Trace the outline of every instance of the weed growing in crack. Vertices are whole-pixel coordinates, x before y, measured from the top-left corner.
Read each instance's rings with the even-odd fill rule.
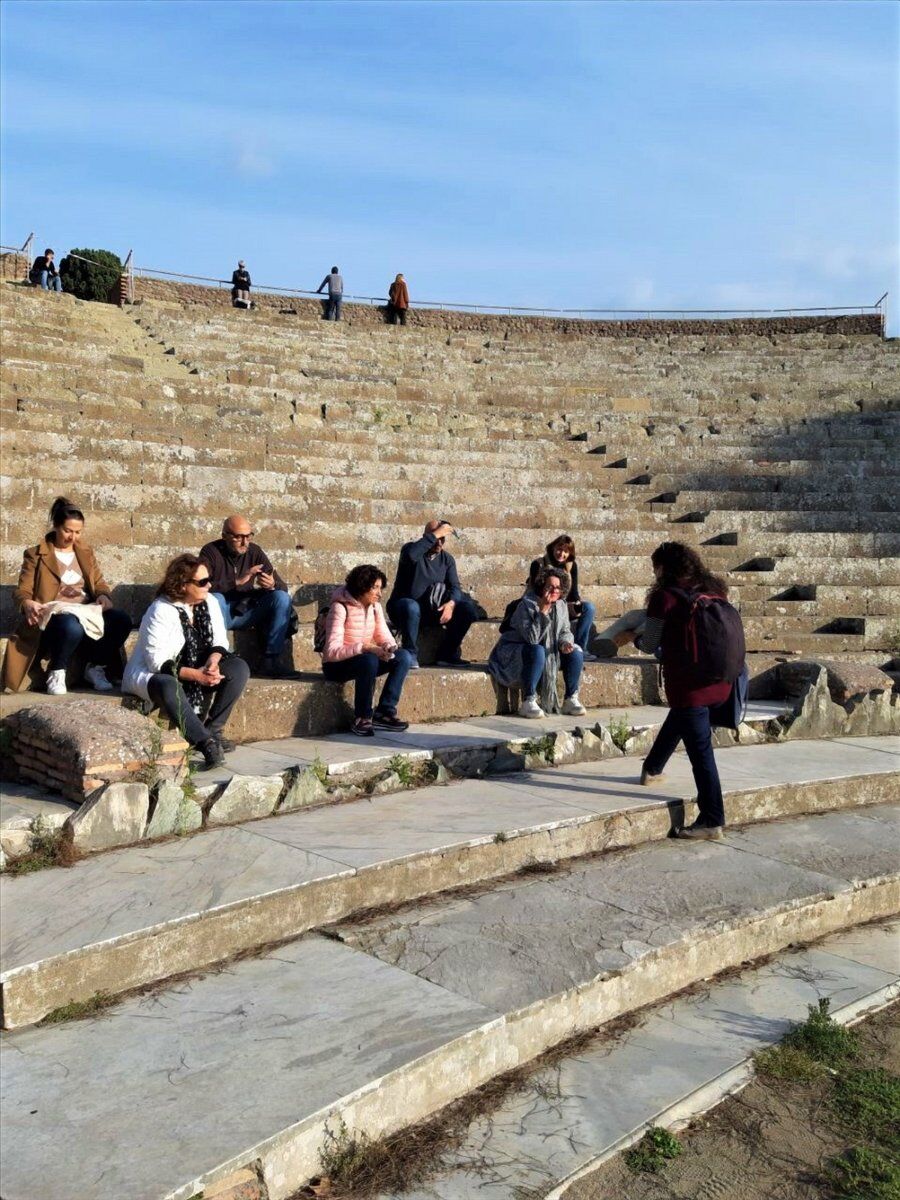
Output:
[[[85,1019],[93,1016],[116,1003],[117,998],[104,991],[97,991],[93,996],[86,1000],[80,1001],[72,1001],[51,1011],[37,1024],[42,1025],[56,1024]]]
[[[494,836],[493,841],[496,844],[502,844],[508,841],[508,837],[507,833],[501,830],[497,832]]]
[[[412,786],[414,782],[414,772],[413,765],[407,757],[401,754],[396,754],[389,759],[388,767],[397,777],[400,783],[404,788],[408,788]]]
[[[855,1147],[830,1162],[827,1177],[835,1196],[845,1200],[896,1200],[900,1195],[900,1164],[867,1147]]]
[[[328,777],[328,768],[317,750],[309,768],[311,772],[322,785],[324,786]]]
[[[632,735],[632,728],[625,715],[611,718],[608,727],[609,733],[612,741],[617,748],[624,751],[628,741]]]
[[[162,731],[158,723],[154,721],[149,731],[150,741],[147,753],[147,757],[141,765],[136,774],[136,778],[152,789],[158,785],[161,779],[159,768],[159,760],[162,754],[163,743],[162,738]]]
[[[538,738],[526,740],[522,745],[522,753],[527,757],[534,757],[541,758],[552,764],[555,736],[552,732]]]
[[[683,1146],[679,1139],[668,1131],[660,1127],[652,1127],[637,1144],[625,1153],[625,1161],[630,1170],[635,1173],[659,1173],[665,1166],[667,1162],[679,1156],[683,1151]]]
[[[57,866],[68,867],[73,865],[80,857],[71,840],[62,828],[52,828],[44,816],[38,815],[31,823],[31,847],[26,853],[8,862],[3,873],[15,876]]]
[[[351,1133],[342,1117],[336,1131],[331,1130],[327,1124],[324,1131],[325,1139],[319,1154],[320,1164],[323,1172],[334,1188],[350,1191],[367,1172],[367,1163],[370,1147],[369,1137],[363,1132]]]

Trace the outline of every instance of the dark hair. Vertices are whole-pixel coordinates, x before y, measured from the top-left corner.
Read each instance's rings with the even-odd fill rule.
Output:
[[[546,545],[546,554],[549,559],[553,560],[553,551],[558,547],[567,549],[569,552],[569,561],[573,563],[576,559],[576,552],[574,540],[567,534],[561,534]]]
[[[728,596],[728,587],[723,579],[708,570],[695,550],[680,542],[664,542],[651,554],[651,561],[654,568],[662,568],[662,575],[649,590],[647,595],[648,599],[658,591],[670,587],[679,587],[688,590],[696,590],[724,597]]]
[[[166,568],[164,577],[156,592],[156,597],[165,597],[173,601],[178,601],[183,599],[187,587],[202,560],[197,555],[186,553],[178,556],[169,562]]]
[[[60,528],[70,519],[85,520],[83,512],[64,497],[57,497],[51,506],[49,515],[51,524],[54,529]]]
[[[381,569],[374,565],[364,564],[353,568],[346,577],[345,586],[352,597],[358,600],[380,580],[383,587],[387,585],[387,577]]]
[[[51,248],[45,248],[44,255],[53,254],[56,252]]]
[[[339,273],[339,269],[337,266],[333,266],[331,270],[331,273],[335,273],[335,274]]]
[[[560,599],[565,599],[570,589],[570,578],[564,568],[557,566],[545,566],[536,572],[530,583],[530,587],[535,594],[540,595],[543,591],[549,579],[554,577],[560,580]]]

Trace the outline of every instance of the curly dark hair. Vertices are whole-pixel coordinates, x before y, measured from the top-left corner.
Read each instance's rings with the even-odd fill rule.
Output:
[[[197,555],[186,553],[178,556],[167,565],[163,579],[156,592],[156,597],[165,597],[174,602],[183,600],[187,586],[192,579],[197,568],[202,561]]]
[[[653,567],[662,569],[662,574],[647,592],[648,601],[654,594],[663,589],[673,587],[727,597],[729,588],[721,577],[709,571],[696,551],[682,542],[662,542],[650,556]]]
[[[387,586],[387,578],[383,571],[375,565],[363,564],[353,568],[346,577],[345,586],[352,597],[358,600],[380,580],[383,588]]]
[[[57,530],[62,527],[67,520],[74,519],[84,522],[85,518],[82,511],[65,497],[60,496],[56,498],[51,506],[49,516],[52,527]]]
[[[570,578],[564,568],[558,566],[554,567],[546,566],[537,571],[529,585],[532,591],[538,595],[542,593],[547,582],[551,578],[557,578],[560,582],[560,599],[565,599],[570,589]]]

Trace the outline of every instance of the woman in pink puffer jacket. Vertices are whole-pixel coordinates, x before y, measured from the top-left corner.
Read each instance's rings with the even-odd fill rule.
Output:
[[[332,596],[326,624],[325,645],[321,658],[324,678],[333,682],[355,681],[354,720],[350,731],[359,736],[372,737],[375,729],[402,732],[409,724],[398,719],[396,713],[403,685],[411,664],[411,654],[396,644],[388,628],[380,602],[383,589],[387,583],[386,575],[376,566],[360,565],[351,570],[343,587],[336,589]],[[373,699],[376,678],[384,673],[388,676],[382,690],[378,707],[373,714]]]

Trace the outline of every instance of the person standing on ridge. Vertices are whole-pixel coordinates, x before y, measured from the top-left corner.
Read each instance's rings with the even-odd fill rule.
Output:
[[[390,314],[392,323],[405,325],[409,306],[409,294],[407,284],[402,273],[398,273],[391,285],[389,290]]]
[[[325,319],[332,321],[341,321],[341,315],[343,292],[343,280],[338,267],[333,265],[330,272],[323,280],[317,289],[318,295],[328,286],[328,299],[325,312]]]

